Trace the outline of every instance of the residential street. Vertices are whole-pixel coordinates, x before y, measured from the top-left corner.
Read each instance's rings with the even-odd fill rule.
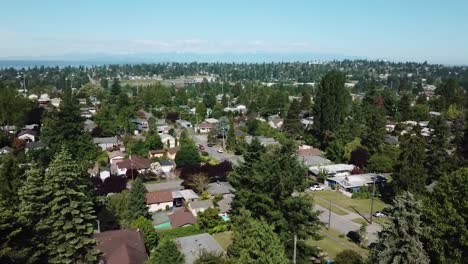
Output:
[[[226,150],[224,153],[218,153],[218,150],[222,147],[218,145],[214,145],[213,147],[208,147],[207,144],[207,136],[205,135],[201,135],[193,134],[192,137],[196,144],[200,144],[204,146],[204,151],[208,152],[210,156],[211,156],[218,161],[228,160],[229,161],[233,164],[237,164],[241,159],[241,157],[233,154],[229,153],[228,154]]]

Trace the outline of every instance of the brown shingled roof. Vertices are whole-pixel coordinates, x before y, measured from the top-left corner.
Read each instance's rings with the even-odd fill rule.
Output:
[[[320,156],[321,154],[321,153],[320,149],[315,148],[312,148],[308,149],[302,149],[298,150],[298,155],[301,156]]]
[[[192,225],[196,224],[196,219],[191,212],[187,211],[178,211],[170,215],[169,216],[169,220],[170,218],[172,228],[182,227],[183,226],[188,225]]]
[[[164,191],[159,191],[157,192],[152,192],[146,193],[146,196],[147,204],[153,204],[169,202],[173,201],[173,199],[172,192]]]
[[[104,263],[115,264],[142,264],[146,262],[148,258],[145,247],[143,238],[141,233],[133,228],[128,230],[118,230],[108,231],[96,234],[94,235],[97,242],[97,249],[103,253],[103,259]]]

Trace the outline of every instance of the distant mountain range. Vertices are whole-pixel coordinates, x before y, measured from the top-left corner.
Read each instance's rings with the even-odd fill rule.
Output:
[[[80,65],[90,66],[91,65],[135,63],[151,63],[174,62],[223,62],[246,63],[281,62],[304,61],[323,61],[353,59],[366,59],[363,57],[336,54],[308,53],[270,53],[266,52],[248,53],[188,53],[183,52],[179,53],[146,53],[112,54],[101,53],[87,54],[67,54],[59,56],[15,57],[8,57],[0,58],[0,68],[5,67],[13,67],[17,68],[39,66],[59,66],[61,67],[69,65],[75,66]]]

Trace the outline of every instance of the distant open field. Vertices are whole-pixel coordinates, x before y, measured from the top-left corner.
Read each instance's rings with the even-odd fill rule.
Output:
[[[159,80],[122,80],[121,83],[122,86],[128,85],[131,86],[147,86],[160,83],[163,84],[164,84],[164,82]]]

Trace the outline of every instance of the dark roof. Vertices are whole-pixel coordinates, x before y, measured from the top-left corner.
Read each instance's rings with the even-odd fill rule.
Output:
[[[159,161],[160,165],[163,166],[173,166],[175,165],[173,161],[169,160],[163,160]]]
[[[158,149],[160,150],[151,150],[148,152],[152,155],[159,154],[164,154],[167,152],[163,149]]]
[[[149,159],[144,158],[137,156],[131,156],[131,158],[118,162],[117,165],[119,168],[134,169],[138,170],[141,169],[146,169],[150,168],[151,162]]]
[[[40,141],[33,141],[35,142],[30,142],[26,143],[25,148],[28,149],[37,149],[46,148],[47,146],[46,144]]]
[[[24,130],[18,134],[18,137],[23,135],[28,134],[35,136],[37,136],[37,132],[33,130],[27,129],[28,130]]]
[[[104,263],[115,264],[142,264],[146,262],[148,258],[146,251],[142,235],[139,231],[132,229],[127,230],[118,230],[102,232],[94,235],[97,242],[97,249],[103,253],[103,257]]]
[[[152,192],[146,193],[146,196],[147,204],[155,204],[159,203],[172,202],[173,200],[172,192],[166,191],[160,191],[158,192]]]
[[[168,216],[171,221],[171,224],[172,228],[183,227],[181,226],[187,225],[191,225],[196,224],[196,219],[191,212],[187,211],[178,211]]]

